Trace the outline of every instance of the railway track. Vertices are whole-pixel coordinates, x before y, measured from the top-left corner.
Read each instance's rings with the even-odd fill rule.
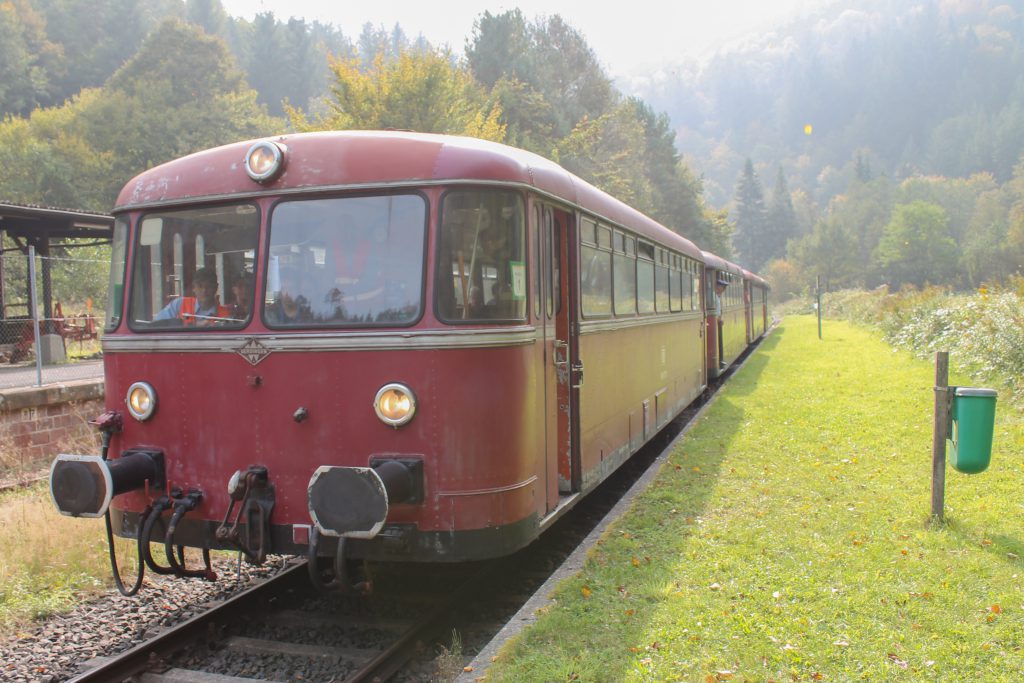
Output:
[[[306,561],[297,559],[287,570],[261,584],[119,656],[98,663],[72,681],[138,681],[142,683],[241,683],[245,681],[327,681],[351,683],[388,680],[444,628],[454,605],[470,600],[483,575],[448,577],[442,582],[420,582],[414,592],[387,586],[380,596],[347,596],[316,593],[308,583]]]

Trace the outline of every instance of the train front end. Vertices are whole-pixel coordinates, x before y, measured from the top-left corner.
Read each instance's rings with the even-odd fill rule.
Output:
[[[300,136],[208,151],[151,170],[128,185],[119,200],[104,352],[107,412],[95,420],[104,442],[102,455],[60,455],[51,470],[51,492],[58,509],[71,516],[108,516],[115,534],[139,540],[140,553],[152,569],[187,576],[209,575],[209,567],[186,566],[181,548],[238,550],[256,564],[272,553],[351,559],[458,561],[498,556],[521,548],[536,535],[545,497],[537,488],[538,402],[534,384],[535,336],[526,319],[524,198],[515,191],[421,182],[443,162],[444,145],[426,137],[335,136]],[[416,181],[396,182],[387,168],[397,164]]]

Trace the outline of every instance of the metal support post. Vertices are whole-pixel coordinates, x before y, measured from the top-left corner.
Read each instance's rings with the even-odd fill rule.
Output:
[[[42,386],[42,350],[39,315],[37,307],[36,276],[35,257],[36,255],[34,246],[30,244],[28,257],[29,261],[29,282],[30,308],[33,324],[35,343],[35,353],[37,377],[37,386]]]

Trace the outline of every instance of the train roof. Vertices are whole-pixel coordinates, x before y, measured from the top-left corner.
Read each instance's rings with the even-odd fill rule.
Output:
[[[568,203],[609,222],[626,227],[702,261],[701,251],[690,241],[541,156],[502,144],[466,137],[393,131],[333,131],[285,135],[269,138],[286,149],[284,171],[272,181],[260,185],[246,175],[243,159],[256,140],[243,141],[207,150],[165,163],[139,174],[122,189],[115,205],[114,213],[166,203],[210,201],[231,197],[344,189],[415,186],[446,183],[508,183],[526,186]]]
[[[766,279],[746,269],[742,269],[743,277],[756,285],[770,290],[770,286]]]
[[[742,277],[744,271],[741,267],[718,256],[710,252],[702,251],[702,257],[707,267],[726,272]]]

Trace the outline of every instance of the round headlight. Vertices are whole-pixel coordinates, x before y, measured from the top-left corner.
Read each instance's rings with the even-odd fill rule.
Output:
[[[397,428],[409,422],[415,414],[416,402],[413,392],[405,385],[398,383],[391,383],[382,387],[377,393],[374,400],[374,408],[378,417],[386,424]]]
[[[140,421],[144,421],[151,417],[156,407],[156,394],[152,386],[145,382],[136,382],[129,388],[126,399],[127,406],[130,414],[136,419]]]
[[[283,166],[284,156],[284,148],[277,143],[269,141],[262,141],[254,144],[246,154],[245,165],[246,171],[250,178],[257,182],[263,183],[271,180],[279,173]]]

